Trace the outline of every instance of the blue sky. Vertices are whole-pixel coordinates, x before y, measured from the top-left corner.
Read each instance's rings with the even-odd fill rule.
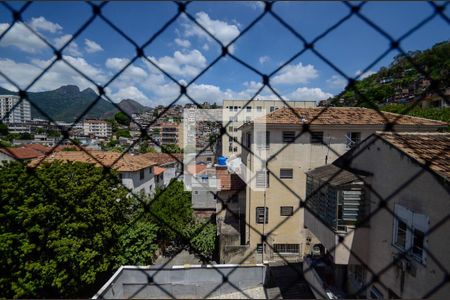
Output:
[[[220,46],[185,16],[181,16],[160,35],[152,44],[145,48],[147,58],[165,70],[179,82],[188,82],[198,74],[220,54]],[[104,84],[135,55],[134,47],[102,20],[98,18],[63,51],[64,58],[99,84]],[[332,62],[348,76],[356,76],[389,47],[389,41],[356,16],[352,17],[315,44],[315,49]],[[270,81],[279,94],[288,99],[297,100],[320,100],[339,93],[345,85],[345,80],[332,68],[310,51],[306,52],[273,75]],[[256,25],[233,44],[231,48],[232,53],[262,73],[269,74],[302,49],[303,44],[271,16],[267,15]],[[0,71],[18,83],[24,89],[38,73],[54,59],[52,51],[36,37],[22,24],[15,24],[0,42]],[[228,57],[221,60],[205,73],[189,87],[188,93],[198,101],[220,102],[224,99],[246,99],[252,97],[261,85],[261,77]],[[177,97],[179,89],[175,84],[145,60],[138,60],[108,86],[107,93],[115,101],[130,97],[146,105],[168,104]],[[82,2],[35,2],[23,13],[23,20],[56,47],[61,47],[92,14],[91,6]],[[147,41],[163,24],[177,13],[177,5],[170,2],[110,2],[102,9],[103,14],[140,45]],[[264,10],[260,2],[194,2],[187,6],[187,12],[220,40],[227,43],[236,36]],[[339,2],[289,2],[274,3],[274,11],[310,42],[332,25],[349,14],[349,7]],[[434,12],[432,7],[426,2],[368,2],[363,7],[361,12],[396,39]],[[450,27],[441,17],[437,16],[402,42],[401,46],[406,50],[421,50],[450,38]],[[93,86],[64,63],[58,62],[29,90],[34,91],[52,90],[66,84],[76,84],[82,89]],[[361,76],[366,76],[389,64],[398,53],[395,49]],[[12,21],[11,13],[2,6],[0,13],[0,32],[6,31]],[[266,99],[275,97],[268,89],[264,89],[259,96]],[[13,88],[5,79],[0,77],[0,87]],[[12,7],[19,8],[23,3],[11,2]],[[450,16],[448,5],[444,14]]]

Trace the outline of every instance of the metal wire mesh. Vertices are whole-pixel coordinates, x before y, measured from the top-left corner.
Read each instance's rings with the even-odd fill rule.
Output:
[[[152,141],[156,145],[161,146],[159,141],[155,140],[147,132],[164,114],[184,97],[201,109],[201,103],[189,94],[190,87],[196,82],[211,68],[226,57],[260,77],[262,85],[237,114],[241,113],[247,105],[252,103],[265,88],[269,89],[299,120],[303,119],[297,112],[280,94],[272,85],[271,80],[280,70],[306,53],[313,54],[347,81],[349,87],[359,96],[356,105],[364,103],[374,109],[386,121],[384,130],[395,133],[394,125],[402,115],[393,121],[388,120],[375,103],[367,99],[364,91],[359,90],[355,84],[358,79],[394,50],[399,51],[419,73],[431,82],[424,94],[428,92],[435,93],[448,103],[448,96],[444,95],[438,82],[434,80],[429,72],[421,67],[402,47],[402,42],[433,19],[440,18],[449,26],[450,20],[445,12],[449,2],[440,3],[428,2],[434,11],[408,30],[405,34],[396,39],[364,14],[363,9],[367,2],[352,3],[348,2],[341,2],[349,11],[346,15],[313,39],[308,39],[273,9],[277,2],[264,2],[264,9],[229,43],[225,44],[205,28],[189,11],[192,2],[174,2],[178,9],[176,13],[142,44],[136,42],[104,14],[104,9],[109,2],[87,2],[92,11],[90,16],[61,48],[57,48],[22,20],[22,16],[33,3],[28,1],[19,9],[15,9],[7,2],[1,2],[2,6],[11,14],[13,21],[10,25],[0,36],[0,42],[16,23],[20,22],[53,51],[54,57],[50,64],[23,89],[6,71],[0,71],[0,76],[17,89],[20,100],[13,109],[24,100],[28,100],[33,107],[48,120],[56,124],[52,117],[29,98],[28,91],[58,62],[62,62],[96,87],[98,96],[75,120],[69,128],[60,128],[63,138],[45,155],[49,156],[66,141],[75,142],[69,135],[69,131],[103,98],[108,100],[117,110],[122,112],[133,121],[133,118],[108,96],[105,90],[138,59],[142,59],[157,69],[179,87],[179,93],[146,127],[135,121],[142,135],[129,146],[112,165],[104,166],[105,176],[109,175],[115,164],[137,144],[145,139]],[[187,83],[181,83],[155,61],[149,58],[145,53],[147,47],[151,45],[175,22],[183,16],[194,23],[221,48],[221,53],[215,58],[198,74]],[[102,20],[111,29],[125,39],[135,50],[135,55],[104,84],[100,85],[63,56],[62,52],[97,19]],[[357,75],[353,77],[349,76],[338,66],[315,47],[318,42],[325,39],[334,31],[339,28],[351,18],[357,18],[373,29],[389,42],[389,47]],[[230,47],[244,36],[263,19],[269,16],[273,17],[282,27],[296,38],[301,46],[299,51],[285,61],[270,73],[264,74],[230,51]],[[394,267],[404,255],[398,257],[379,272],[372,270],[344,242],[342,237],[337,246],[342,245],[367,269],[371,277],[354,296],[358,295],[375,282],[387,288],[380,279],[386,271]],[[415,174],[393,193],[387,197],[383,197],[374,190],[370,190],[382,204],[367,216],[366,221],[381,211],[387,212],[394,218],[398,218],[392,210],[388,208],[387,203],[416,179],[420,174]],[[305,199],[301,197],[281,180],[278,175],[269,168],[270,176],[283,186],[300,202],[293,215],[303,209],[312,212],[306,204],[327,182],[323,184]],[[432,296],[450,281],[449,271],[425,248],[428,255],[445,275],[441,283],[425,293],[426,297]],[[250,230],[261,237],[261,242],[274,251],[273,247],[265,241],[276,229],[284,225],[288,218],[270,231],[263,233],[258,229],[246,223]],[[142,201],[141,195],[130,192],[145,207],[144,212],[135,222],[147,214],[164,223],[151,209],[152,205],[158,198],[149,203]],[[170,228],[195,251],[199,257],[207,260],[191,243],[192,236],[187,237],[175,228]],[[218,193],[214,193],[215,198],[222,204],[222,210],[235,217],[236,213],[227,207],[228,199],[222,199]],[[450,213],[427,232],[430,233],[444,225],[450,217]],[[233,138],[226,129],[232,121],[222,127],[219,138]],[[286,144],[268,159],[267,164],[281,154],[292,142]],[[295,136],[294,141],[311,131],[308,125],[304,124],[300,133]],[[223,276],[223,283],[232,284],[227,279],[233,272],[224,275],[218,267],[211,267]],[[236,141],[242,149],[256,156],[249,147],[240,141]],[[103,164],[85,148],[78,148],[100,164]],[[423,100],[423,97],[401,113],[406,114]],[[176,297],[163,287],[159,287],[170,298]],[[299,280],[305,275],[293,267],[292,270],[297,273]],[[315,118],[319,118],[329,107],[324,107]],[[332,153],[337,154],[336,150],[324,143]],[[289,266],[292,264],[283,257],[279,257]],[[207,297],[211,295],[222,286],[218,285]],[[173,158],[181,164],[179,157],[172,155]],[[199,155],[208,149],[209,145],[200,151]],[[245,291],[240,291],[245,296],[251,298]],[[30,176],[35,176],[34,171],[30,169]],[[254,248],[252,253],[243,260],[244,261],[256,251]],[[342,170],[332,176],[331,180],[341,172]],[[200,233],[204,228],[200,228],[196,234]],[[137,290],[130,298],[139,293]],[[241,191],[236,191],[232,198]],[[170,260],[165,264],[161,268],[169,264]],[[152,283],[152,277],[147,280]],[[356,157],[361,153],[355,153]],[[233,286],[239,291],[239,287]]]

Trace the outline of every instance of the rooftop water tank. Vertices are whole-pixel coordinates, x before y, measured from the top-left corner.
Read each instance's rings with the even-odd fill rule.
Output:
[[[218,157],[218,165],[221,166],[226,166],[226,164],[227,158],[223,156],[219,156],[221,157]]]

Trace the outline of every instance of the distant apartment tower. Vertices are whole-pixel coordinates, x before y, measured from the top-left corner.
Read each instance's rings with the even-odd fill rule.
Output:
[[[224,100],[223,105],[223,125],[226,128],[228,135],[222,135],[222,151],[223,155],[229,157],[232,155],[236,155],[240,154],[242,149],[240,145],[242,136],[241,131],[237,129],[246,122],[250,122],[253,118],[262,116],[275,111],[280,108],[287,107],[283,101],[279,100],[265,100],[255,99],[248,104],[249,100]],[[285,101],[291,108],[305,108],[316,107],[316,101]]]
[[[94,136],[100,138],[109,138],[112,134],[112,130],[111,125],[109,122],[102,120],[95,120],[91,119],[89,120],[84,120],[83,125],[83,134],[87,136],[93,135]]]
[[[19,96],[11,95],[0,95],[0,116],[1,120],[5,123],[24,123],[31,120],[31,112],[30,103],[24,99],[21,102]],[[19,105],[17,103],[20,101]]]
[[[159,124],[159,141],[161,145],[176,145],[181,148],[183,147],[183,137],[182,128],[183,128],[181,123],[169,122],[164,122]]]

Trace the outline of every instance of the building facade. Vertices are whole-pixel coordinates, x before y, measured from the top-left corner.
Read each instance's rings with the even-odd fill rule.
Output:
[[[228,135],[222,135],[222,155],[228,157],[235,156],[241,153],[242,149],[238,142],[241,142],[241,132],[237,129],[246,122],[248,122],[258,117],[263,116],[280,108],[286,107],[285,103],[279,100],[263,100],[255,99],[248,104],[249,100],[223,100],[223,125],[226,128]],[[297,108],[316,107],[316,101],[285,101],[291,108]]]
[[[334,170],[323,177],[324,170],[317,169],[310,172],[312,180],[326,180],[326,184],[321,188],[309,189],[307,203],[309,209],[305,213],[305,224],[326,248],[331,258],[333,269],[344,271],[334,273],[335,278],[334,283],[344,294],[344,298],[354,298],[359,297],[380,299],[389,298],[424,298],[428,297],[445,298],[450,297],[450,285],[443,284],[450,268],[450,259],[448,255],[450,223],[446,222],[450,209],[450,187],[449,183],[450,173],[450,133],[379,133],[371,136],[326,168]],[[337,172],[348,174],[346,183],[352,182],[362,188],[359,199],[348,184],[343,190],[353,194],[353,199],[347,202],[347,208],[353,200],[353,209],[351,214],[345,212],[346,200],[339,204],[340,199],[333,200],[337,205],[343,205],[341,214],[336,209],[336,218],[344,221],[346,215],[361,221],[352,223],[346,230],[334,226],[326,220],[317,208],[327,206],[326,197],[317,200],[315,195],[327,194],[332,178],[331,174]],[[357,210],[356,197],[363,204],[364,210]],[[313,276],[305,275],[308,281],[315,282]],[[321,282],[315,291],[321,291]],[[308,204],[311,199],[314,203]]]
[[[255,161],[262,149],[254,139],[254,123],[249,123],[242,126],[243,143],[252,153],[246,150],[242,152],[243,169],[248,169],[246,197],[246,240],[255,254],[252,258],[259,262],[263,260],[291,259],[296,260],[301,259],[305,253],[309,253],[311,244],[317,239],[304,226],[304,202],[306,191],[306,172],[313,169],[330,163],[374,132],[384,129],[387,122],[396,122],[394,128],[398,131],[435,131],[439,128],[445,127],[447,123],[406,116],[397,119],[399,115],[388,113],[381,115],[375,110],[360,108],[329,108],[323,112],[320,108],[304,108],[295,109],[295,114],[289,109],[278,109],[265,117],[266,133],[262,133],[266,138],[265,150],[267,154],[267,165],[262,169],[255,169]],[[260,191],[252,189],[251,180],[256,181],[256,187],[266,188]],[[300,234],[291,234],[299,228]],[[306,127],[310,132],[302,132]]]
[[[90,120],[88,119],[83,121],[83,134],[86,136],[94,136],[100,138],[107,138],[111,137],[112,133],[112,128],[110,123],[106,121],[102,120]]]
[[[0,119],[2,119],[4,123],[23,123],[31,121],[31,109],[29,101],[25,99],[21,100],[19,96],[11,95],[0,95]]]

